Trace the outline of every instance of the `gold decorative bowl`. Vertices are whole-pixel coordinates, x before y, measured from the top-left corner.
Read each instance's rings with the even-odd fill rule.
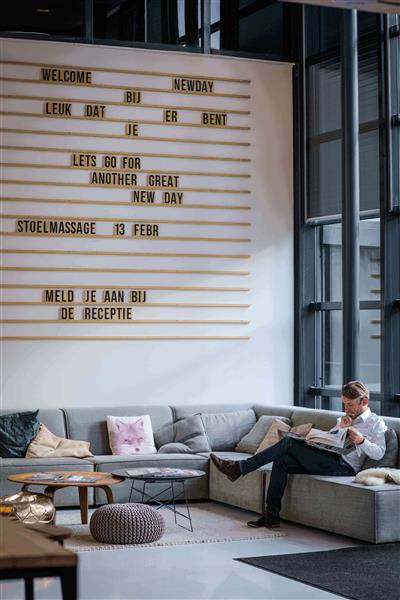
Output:
[[[28,524],[41,523],[53,523],[55,516],[55,507],[53,501],[47,496],[43,494],[34,493],[26,491],[21,491],[16,493],[0,497],[0,514],[9,514],[10,517]]]

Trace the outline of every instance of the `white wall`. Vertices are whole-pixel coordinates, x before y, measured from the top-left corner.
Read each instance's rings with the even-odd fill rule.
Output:
[[[152,302],[248,303],[250,308],[135,308],[136,319],[164,320],[185,319],[250,321],[243,324],[136,324],[2,323],[2,337],[113,336],[219,336],[227,339],[97,340],[2,340],[2,408],[20,408],[139,404],[175,404],[249,401],[289,405],[293,398],[293,278],[292,85],[290,65],[249,60],[155,51],[42,42],[2,40],[3,61],[21,61],[22,65],[3,64],[3,76],[19,80],[3,83],[3,94],[106,100],[116,99],[116,91],[21,82],[21,79],[38,79],[39,68],[24,63],[131,69],[252,80],[247,88],[250,100],[161,93],[146,96],[154,103],[230,108],[249,108],[250,116],[235,115],[228,119],[232,124],[251,125],[251,131],[197,128],[141,126],[142,135],[249,141],[251,146],[241,147],[188,143],[53,136],[29,133],[36,129],[71,131],[123,132],[121,124],[3,114],[2,127],[15,130],[2,135],[5,146],[3,162],[68,165],[70,154],[21,150],[21,146],[87,149],[94,148],[116,151],[187,153],[205,156],[248,156],[252,163],[225,163],[221,161],[154,158],[143,160],[146,168],[251,173],[251,179],[185,176],[183,186],[249,188],[252,194],[223,195],[193,192],[185,192],[185,203],[222,203],[252,206],[250,211],[131,206],[123,207],[4,201],[2,214],[54,216],[106,216],[118,220],[125,218],[251,222],[251,227],[228,226],[162,225],[166,236],[251,237],[250,243],[137,240],[81,240],[4,236],[2,249],[67,249],[82,248],[100,250],[125,250],[207,253],[249,253],[251,259],[127,258],[1,253],[3,266],[33,267],[38,266],[95,266],[250,271],[246,276],[95,273],[27,271],[3,271],[2,284],[59,284],[152,285],[247,287],[247,292],[212,292],[160,291],[152,293]],[[2,169],[3,196],[10,198],[84,198],[90,200],[129,200],[129,189],[79,187],[79,183],[88,182],[88,171],[7,166]],[[2,305],[2,320],[56,320],[58,307]],[[11,98],[3,100],[3,112],[42,113],[42,101]],[[4,302],[41,300],[41,289],[2,288]],[[133,85],[149,85],[149,78],[97,72],[96,81]],[[215,90],[243,94],[243,84],[215,82]],[[126,118],[125,107],[107,107],[107,116]],[[160,119],[160,112],[138,109],[139,118]],[[78,185],[65,188],[43,184],[47,181],[74,182]],[[15,232],[15,220],[4,219],[1,231]],[[42,181],[41,185],[7,184],[4,180]],[[156,78],[156,87],[171,87],[167,78]],[[193,122],[195,113],[186,111],[182,120]]]

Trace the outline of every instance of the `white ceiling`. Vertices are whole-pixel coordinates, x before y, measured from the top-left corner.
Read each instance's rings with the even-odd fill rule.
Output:
[[[353,9],[383,13],[396,13],[400,14],[400,0],[285,0],[291,2],[324,6],[334,8],[342,8]]]

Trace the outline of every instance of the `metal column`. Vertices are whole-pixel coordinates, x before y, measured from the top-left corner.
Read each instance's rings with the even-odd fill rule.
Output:
[[[341,55],[342,77],[341,81],[342,95],[342,278],[343,300],[343,383],[359,378],[360,358],[360,300],[359,287],[360,265],[359,230],[360,201],[359,180],[359,120],[358,97],[358,55],[357,12],[353,10],[342,10],[341,37]]]
[[[211,53],[211,0],[202,0],[201,5],[201,19],[202,25],[201,30],[201,34],[202,52],[206,54]]]

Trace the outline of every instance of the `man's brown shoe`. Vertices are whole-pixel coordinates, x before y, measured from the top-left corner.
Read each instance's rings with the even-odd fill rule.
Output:
[[[265,515],[254,521],[250,521],[246,524],[250,527],[255,528],[265,527],[268,528],[280,528],[280,520],[279,516],[275,516],[275,515],[268,512]]]
[[[230,481],[234,482],[236,480],[241,476],[239,461],[227,460],[222,459],[215,455],[216,454],[211,453],[210,457],[213,463],[219,471],[226,475]]]

